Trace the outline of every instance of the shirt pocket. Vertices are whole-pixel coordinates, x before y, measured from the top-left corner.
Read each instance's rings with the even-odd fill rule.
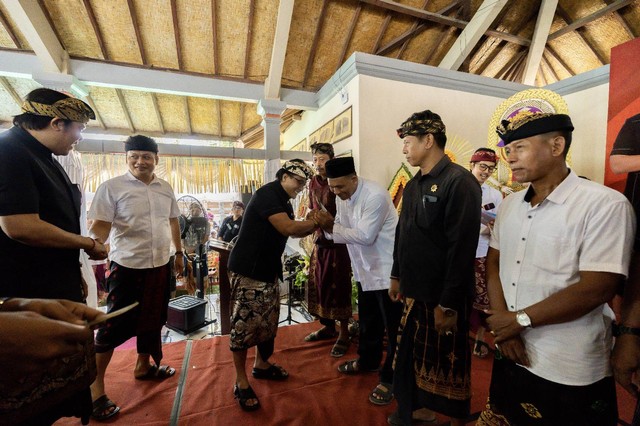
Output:
[[[533,265],[547,272],[554,274],[563,274],[571,273],[572,265],[575,254],[571,249],[571,245],[569,239],[556,235],[538,234],[534,244],[530,246],[534,248],[531,254],[531,261]]]
[[[417,212],[416,219],[416,224],[420,229],[427,230],[431,227],[434,222],[437,223],[438,218],[441,214],[442,210],[444,207],[444,202],[442,198],[434,195],[427,194],[422,196],[417,202],[416,211]]]

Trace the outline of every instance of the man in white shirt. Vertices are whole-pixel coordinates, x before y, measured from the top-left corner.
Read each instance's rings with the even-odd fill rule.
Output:
[[[487,277],[490,305],[488,323],[501,356],[494,360],[488,406],[479,418],[477,425],[583,425],[604,426],[617,424],[617,403],[610,363],[612,313],[607,304],[627,274],[636,221],[631,206],[622,194],[578,176],[566,166],[566,156],[570,146],[573,126],[568,115],[539,113],[518,115],[509,121],[505,120],[497,130],[505,146],[505,152],[515,181],[531,183],[528,189],[511,195],[504,200],[498,213],[487,259]]]
[[[108,313],[138,301],[140,305],[124,315],[111,319],[96,335],[96,356],[98,375],[91,388],[94,405],[93,418],[104,420],[116,414],[120,409],[105,395],[104,378],[105,372],[115,348],[133,336],[137,337],[138,356],[134,372],[135,379],[146,380],[153,379],[160,380],[173,376],[176,369],[162,365],[161,330],[166,320],[169,297],[170,271],[170,243],[176,247],[175,270],[180,272],[184,268],[178,219],[180,213],[172,188],[167,182],[155,176],[154,169],[158,162],[158,146],[154,140],[145,136],[138,135],[129,137],[125,143],[125,149],[129,171],[124,175],[108,180],[99,187],[93,200],[88,218],[92,221],[90,232],[102,240],[110,239],[110,274],[107,281],[108,295]],[[149,361],[152,356],[155,366]]]
[[[370,402],[379,405],[388,405],[393,399],[392,389],[393,375],[392,363],[395,351],[397,332],[402,311],[402,305],[391,301],[388,295],[389,279],[392,264],[393,246],[398,215],[387,191],[375,182],[361,178],[356,175],[353,157],[344,157],[330,160],[325,165],[329,188],[336,194],[336,217],[334,218],[327,212],[318,212],[317,219],[328,238],[339,244],[346,244],[351,261],[353,273],[358,286],[358,308],[360,328],[358,352],[359,358],[345,362],[337,368],[341,373],[350,374],[378,370],[383,356],[383,341],[386,330],[388,340],[386,360],[379,371],[380,381],[369,397]]]

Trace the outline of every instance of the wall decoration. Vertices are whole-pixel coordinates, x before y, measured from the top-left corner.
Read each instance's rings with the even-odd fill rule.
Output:
[[[400,167],[392,179],[389,185],[388,190],[391,196],[393,203],[397,211],[399,215],[401,210],[402,204],[402,198],[404,189],[407,183],[413,176],[411,172],[403,162]]]
[[[308,144],[308,140],[309,139],[305,138],[299,142],[292,147],[291,146],[290,151],[301,151],[306,152],[310,151],[310,145]]]
[[[333,137],[330,143],[335,143],[340,141],[352,135],[352,107],[349,108],[337,116],[333,121],[333,128],[334,126]]]
[[[353,157],[352,150],[348,150],[348,151],[343,152],[335,156],[336,158],[345,157]]]
[[[320,128],[319,135],[319,142],[322,143],[331,143],[332,141],[333,136],[334,132],[334,121],[332,120],[330,121]]]
[[[488,147],[495,150],[500,160],[494,173],[489,180],[494,186],[498,186],[501,191],[506,193],[525,188],[522,184],[513,181],[510,169],[503,148],[496,146],[500,140],[495,130],[502,120],[511,119],[521,114],[541,112],[546,113],[555,113],[568,114],[568,108],[566,102],[561,96],[554,92],[546,89],[529,89],[516,93],[501,103],[496,109],[489,123],[488,134]],[[571,165],[571,149],[567,156],[567,163]]]

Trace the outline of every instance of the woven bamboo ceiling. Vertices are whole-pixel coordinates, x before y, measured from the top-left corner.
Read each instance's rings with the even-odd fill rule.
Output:
[[[640,0],[243,0],[2,0],[0,7],[0,120],[5,126],[19,110],[20,97],[50,80],[79,82],[89,94],[84,98],[94,105],[99,117],[93,131],[122,135],[137,132],[181,138],[197,138],[244,142],[246,146],[262,146],[262,136],[256,102],[263,98],[279,98],[287,103],[282,129],[286,128],[300,109],[313,109],[312,97],[353,52],[362,52],[540,86],[600,67],[610,61],[610,48],[634,38],[640,33]]]

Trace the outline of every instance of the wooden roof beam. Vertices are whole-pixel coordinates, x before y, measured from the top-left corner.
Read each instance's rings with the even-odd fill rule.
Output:
[[[22,49],[21,43],[15,34],[12,30],[6,18],[2,12],[1,10],[0,12],[0,23],[8,34],[14,44],[18,49]]]
[[[499,79],[503,79],[504,75],[509,71],[510,71],[515,64],[519,60],[524,56],[525,52],[525,50],[521,51],[516,54],[511,58],[507,62],[496,74],[493,78]]]
[[[151,99],[156,117],[158,125],[160,128],[162,134],[165,134],[166,132],[163,122],[162,118],[158,104],[156,94],[154,93],[150,93]]]
[[[518,54],[517,60],[513,62],[511,67],[507,71],[504,76],[503,79],[507,81],[516,81],[516,78],[520,70],[523,65],[526,57],[524,50],[519,56]]]
[[[192,126],[191,121],[189,107],[188,101],[188,97],[184,96],[183,99],[184,111],[186,120],[187,130],[188,134],[193,134]]]
[[[372,50],[371,53],[374,54],[378,51],[382,38],[389,24],[392,17],[392,13],[391,12],[387,12],[384,20],[380,28]]]
[[[84,6],[91,24],[103,57],[105,60],[109,59],[103,37],[102,37],[90,0],[83,0]]]
[[[176,0],[171,0],[170,3],[174,34],[176,47],[176,52],[178,67],[179,71],[183,69],[183,65],[181,45],[181,39],[180,35],[178,17]]]
[[[451,33],[458,30],[457,28],[453,27],[449,27],[449,28],[441,32],[437,40],[433,45],[437,47],[441,45],[445,38]],[[437,50],[437,48],[430,49],[428,54],[423,62],[423,63],[428,65],[431,61]],[[462,8],[459,8],[456,12],[455,17],[461,16],[462,12]]]
[[[68,69],[69,56],[61,44],[41,7],[39,3],[31,0],[12,0],[4,2],[5,7],[35,53],[46,72],[58,72],[66,73]]]
[[[106,130],[107,128],[101,117],[95,104],[92,97],[88,95],[84,97],[84,101],[88,103],[89,105],[94,111],[96,118],[96,120],[99,124],[102,129]]]
[[[404,33],[392,40],[384,46],[378,49],[375,53],[377,55],[384,55],[401,43],[403,43],[403,48],[412,36],[416,35],[428,26],[425,22],[421,23],[419,20],[414,22],[411,28]],[[460,3],[461,0],[455,0],[444,8],[436,12],[438,14],[445,15],[456,6]],[[425,0],[422,6],[422,9],[426,8],[429,0]]]
[[[121,90],[119,89],[115,89],[116,94],[120,105],[122,109],[125,116],[125,118],[127,122],[129,130],[133,133],[135,133],[135,128],[132,121],[131,117],[125,102],[124,97]]]
[[[22,99],[13,88],[9,82],[5,77],[0,77],[0,85],[11,97],[18,106],[19,107],[21,107],[23,101]]]
[[[282,77],[287,48],[293,13],[294,0],[280,0],[272,50],[269,72],[264,84],[264,95],[266,99],[280,99],[280,94],[282,82]]]
[[[240,116],[238,122],[239,123],[238,138],[241,138],[243,133],[244,115],[246,104],[242,103],[240,103]]]
[[[248,72],[248,68],[250,57],[252,32],[254,16],[255,4],[255,0],[250,0],[249,7],[246,42],[244,63],[243,72],[243,78],[247,79]]]
[[[312,69],[316,51],[319,40],[320,33],[322,29],[328,3],[328,0],[322,0],[322,5],[320,14],[318,20],[318,24],[316,28],[306,67],[302,82],[302,87],[305,87],[307,81]]]
[[[633,39],[637,37],[635,33],[628,23],[627,19],[622,16],[618,11],[614,11],[614,17],[625,30],[630,38],[631,39]],[[609,5],[613,4],[614,0],[604,0],[607,5]]]
[[[409,16],[417,17],[424,20],[458,28],[463,29],[467,26],[468,22],[464,20],[457,19],[431,12],[408,6],[389,0],[360,0],[361,2],[387,9]],[[530,44],[530,40],[515,35],[493,30],[486,30],[485,35],[494,37],[508,41],[520,45],[527,46]]]
[[[212,59],[213,61],[213,65],[214,75],[217,75],[219,72],[219,65],[218,67],[219,57],[217,45],[217,26],[216,19],[217,15],[216,10],[216,0],[211,0],[211,10],[212,32],[212,42],[213,46],[212,47],[213,55]]]
[[[338,67],[340,67],[344,62],[346,58],[346,53],[354,32],[356,24],[362,9],[362,5],[358,4],[355,10],[350,23],[347,36],[340,55],[340,59],[338,62]]]
[[[584,36],[582,32],[582,28],[576,28],[576,34],[585,44],[598,59],[602,64],[606,64],[608,62],[606,58],[601,55],[589,42]],[[558,5],[557,10],[558,15],[568,24],[571,25],[572,19],[569,15],[564,9],[561,5]],[[551,40],[551,34],[548,39]]]
[[[548,41],[553,40],[565,34],[576,30],[608,14],[616,11],[634,2],[634,0],[618,0],[585,17],[579,19],[573,22],[567,21],[568,25],[549,35]]]
[[[577,73],[573,70],[571,68],[555,51],[550,45],[546,45],[546,49],[549,55],[553,57],[556,61],[558,61],[561,65],[567,72],[573,76]]]
[[[400,59],[409,43],[410,39],[411,38],[406,38],[402,43],[401,47],[397,50],[395,58]],[[406,32],[410,32],[412,33],[417,29],[420,24],[420,20],[415,20],[412,25],[410,29]],[[429,0],[424,0],[423,5],[422,3],[421,9],[425,9],[427,6],[429,2]],[[458,1],[454,1],[454,3],[458,4]]]
[[[221,137],[222,137],[222,121],[221,104],[221,100],[217,99],[216,98],[217,107],[218,115],[217,113],[218,123],[218,136]]]
[[[554,69],[551,65],[547,58],[546,58],[544,54],[543,55],[541,60],[541,64],[544,64],[545,67],[549,69],[549,70],[556,80],[556,81],[560,81],[561,79]]]
[[[542,0],[535,27],[531,45],[525,63],[522,84],[534,85],[536,76],[538,71],[549,33],[555,14],[558,4],[558,0]]]
[[[440,63],[439,67],[444,69],[457,70],[471,51],[488,29],[507,2],[507,0],[484,0],[474,16],[469,23],[464,29]]]
[[[137,18],[134,5],[132,0],[127,0],[127,4],[133,28],[135,32],[137,42],[139,49],[140,54],[143,65],[148,65],[144,49],[139,25],[137,21]]]

